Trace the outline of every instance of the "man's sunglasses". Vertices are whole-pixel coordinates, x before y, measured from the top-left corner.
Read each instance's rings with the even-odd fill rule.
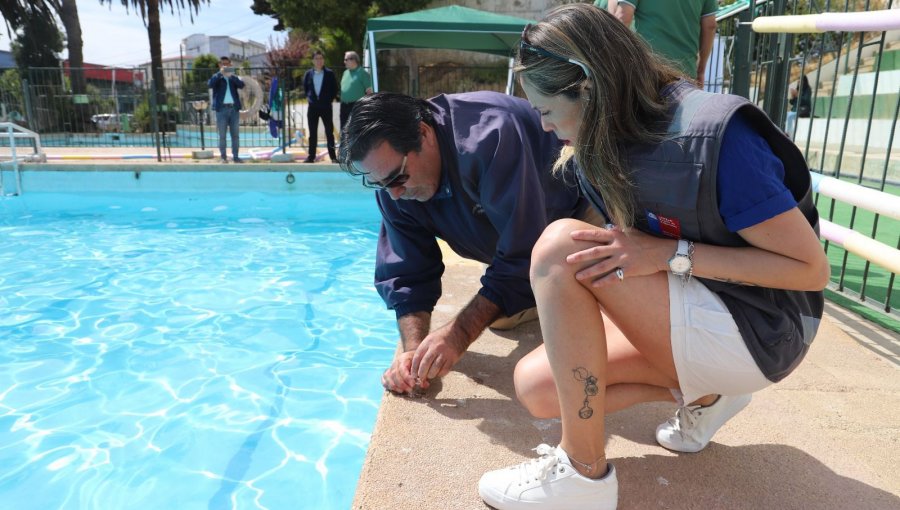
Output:
[[[557,60],[559,61],[566,62],[579,66],[582,70],[587,78],[591,77],[590,71],[584,63],[571,58],[567,58],[549,51],[537,46],[533,45],[527,41],[527,31],[531,28],[532,24],[527,24],[524,28],[522,32],[519,47],[523,50],[530,51],[539,55]]]
[[[367,188],[383,190],[390,189],[402,186],[408,181],[409,176],[406,172],[407,156],[405,155],[398,171],[387,177],[382,181],[377,181],[373,182],[368,180],[366,176],[362,176],[362,184]]]

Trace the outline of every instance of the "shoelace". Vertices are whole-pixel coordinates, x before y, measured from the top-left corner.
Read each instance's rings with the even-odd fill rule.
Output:
[[[693,439],[691,433],[699,418],[694,413],[694,409],[687,406],[677,408],[674,418],[669,421],[673,426],[673,430],[679,433],[683,439]]]
[[[518,465],[519,484],[533,479],[537,481],[544,479],[551,470],[558,464],[559,460],[555,453],[555,448],[545,444],[541,444],[532,450],[540,456],[539,458],[526,461]]]

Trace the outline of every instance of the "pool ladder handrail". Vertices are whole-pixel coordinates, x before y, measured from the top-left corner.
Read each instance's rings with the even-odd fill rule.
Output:
[[[15,195],[21,195],[22,191],[21,184],[21,176],[19,170],[19,161],[28,162],[46,162],[46,154],[43,152],[40,141],[40,135],[37,133],[11,122],[0,122],[0,131],[5,131],[8,138],[11,151],[11,161],[13,165],[13,170],[16,180],[16,191]],[[18,158],[16,148],[16,138],[29,138],[34,140],[33,148],[34,154]],[[6,196],[6,192],[3,183],[3,171],[0,167],[0,196]]]

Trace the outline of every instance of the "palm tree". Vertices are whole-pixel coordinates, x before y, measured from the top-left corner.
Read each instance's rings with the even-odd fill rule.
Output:
[[[15,30],[22,26],[25,19],[32,15],[44,17],[53,16],[47,7],[40,0],[36,1],[20,0],[0,0],[0,15],[6,23],[8,32]]]
[[[76,0],[44,0],[55,10],[63,24],[65,30],[72,90],[74,94],[86,94],[86,83],[83,70],[84,65],[83,52],[83,42]],[[39,0],[34,3],[44,3]]]
[[[192,23],[194,13],[198,13],[201,4],[210,2],[210,0],[118,0],[126,9],[133,8],[140,13],[148,30],[151,58],[151,77],[155,83],[158,99],[164,101],[165,95],[165,85],[162,68],[161,33],[159,14],[160,5],[167,6],[173,11],[187,7]],[[100,0],[101,4],[112,4],[117,0]]]

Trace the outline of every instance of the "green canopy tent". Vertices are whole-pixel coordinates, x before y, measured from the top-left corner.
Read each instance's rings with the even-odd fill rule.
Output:
[[[375,54],[380,50],[408,48],[421,49],[448,49],[472,51],[510,57],[519,40],[524,27],[533,21],[527,19],[492,13],[455,5],[369,19],[367,23],[367,31],[364,51],[365,65],[371,65],[374,89],[378,91],[378,75]],[[507,93],[512,93],[512,66],[510,65]]]

